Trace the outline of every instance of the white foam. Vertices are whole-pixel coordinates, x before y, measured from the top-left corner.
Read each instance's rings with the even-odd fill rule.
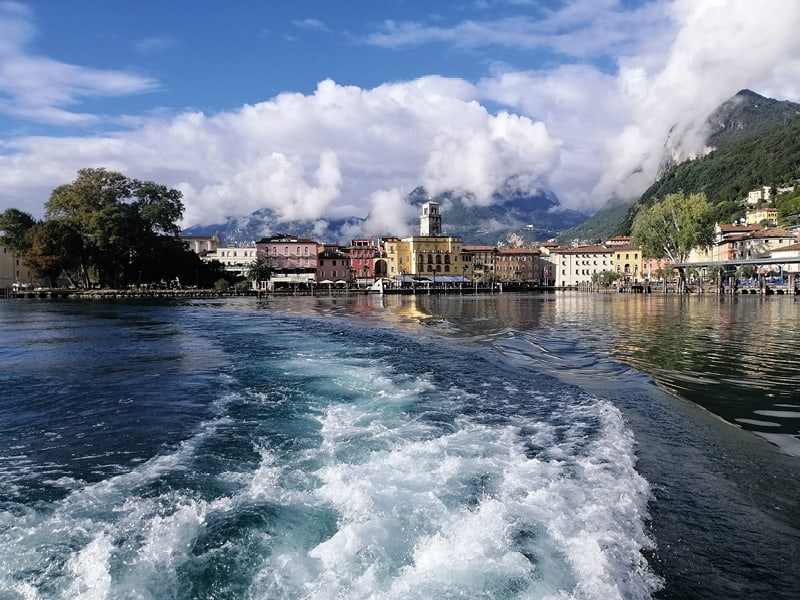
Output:
[[[642,558],[641,549],[653,547],[644,527],[650,486],[635,471],[634,441],[619,412],[608,403],[585,404],[561,415],[566,422],[579,422],[565,433],[549,423],[523,424],[534,432],[527,438],[520,435],[521,425],[487,426],[461,418],[452,433],[444,433],[433,424],[395,414],[387,421],[369,403],[333,406],[324,414],[319,459],[324,465],[315,473],[321,482],[313,496],[340,515],[336,533],[306,553],[286,552],[267,560],[255,582],[258,590],[270,596],[288,593],[287,585],[306,598],[401,598],[493,595],[509,584],[540,598],[617,598],[648,597],[660,584]],[[366,432],[387,441],[342,451],[345,444],[358,443]],[[546,457],[529,458],[526,454],[526,441],[547,449]],[[600,430],[587,445],[584,422],[599,422]],[[291,563],[290,573],[275,574]]]
[[[111,584],[110,565],[109,561],[113,546],[111,539],[106,534],[101,534],[93,539],[82,549],[71,557],[67,563],[67,570],[73,578],[68,590],[68,597],[78,600],[99,600],[107,598],[111,590]]]

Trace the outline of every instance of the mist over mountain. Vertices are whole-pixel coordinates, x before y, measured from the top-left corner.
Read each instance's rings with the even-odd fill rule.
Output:
[[[750,90],[744,89],[720,106],[708,119],[709,134],[706,143],[715,149],[724,149],[734,144],[762,134],[784,125],[800,115],[800,104],[789,101],[782,101],[762,96]]]
[[[555,195],[549,189],[532,194],[507,185],[502,191],[495,192],[488,206],[475,205],[470,195],[450,191],[431,197],[422,186],[411,191],[406,198],[409,204],[419,209],[423,203],[433,199],[441,205],[443,228],[447,235],[461,236],[465,244],[482,245],[502,245],[529,244],[554,238],[561,231],[585,221],[589,215],[577,211],[562,209]],[[218,231],[225,243],[250,244],[265,236],[281,233],[289,233],[323,242],[346,244],[353,238],[370,236],[405,236],[407,230],[414,236],[418,231],[418,221],[407,224],[395,231],[388,230],[373,234],[361,233],[369,218],[353,217],[339,220],[287,221],[278,219],[271,209],[262,209],[246,217],[231,218],[224,222],[207,226],[190,227],[183,231],[183,235],[210,235]]]
[[[664,144],[665,160],[659,176],[643,194],[626,202],[615,200],[592,215],[562,208],[556,195],[550,190],[525,191],[509,183],[493,194],[488,205],[479,204],[469,194],[447,191],[431,197],[422,186],[414,189],[403,199],[414,211],[430,198],[440,203],[443,217],[443,227],[447,234],[461,236],[466,244],[483,245],[501,245],[530,244],[555,238],[564,244],[574,240],[596,241],[627,232],[632,205],[677,187],[687,192],[702,191],[711,183],[709,190],[716,190],[716,182],[729,182],[720,200],[731,201],[731,194],[744,193],[743,187],[762,184],[758,176],[775,178],[781,175],[749,161],[753,153],[764,154],[765,148],[747,146],[785,127],[800,116],[800,104],[767,98],[745,88],[722,104],[708,117],[703,128],[706,137],[699,143],[680,138],[674,130]],[[350,217],[336,220],[290,221],[279,219],[274,210],[264,208],[245,217],[238,217],[213,225],[190,227],[183,232],[188,235],[207,235],[219,231],[226,243],[249,244],[266,235],[288,233],[325,242],[345,244],[357,237],[414,235],[418,232],[417,212],[405,223],[396,223],[397,230],[368,231],[371,217]],[[686,147],[692,142],[696,147],[690,160],[679,163],[670,161],[669,146]],[[696,175],[704,169],[698,164],[714,165],[713,181],[704,175]],[[780,136],[783,154],[793,156],[787,136]],[[770,159],[772,165],[783,165],[783,158],[773,155]],[[379,205],[371,207],[373,212],[382,210]],[[742,173],[754,170],[749,179]],[[741,151],[731,151],[732,148],[746,148]]]
[[[713,111],[704,124],[705,137],[700,144],[696,143],[691,158],[678,163],[670,160],[667,154],[658,177],[641,195],[626,202],[612,201],[581,224],[560,234],[557,239],[564,244],[575,240],[594,241],[629,232],[635,206],[641,203],[648,203],[668,193],[683,191],[687,193],[705,192],[713,204],[719,204],[719,218],[726,219],[735,212],[737,199],[742,198],[753,187],[783,183],[800,175],[795,166],[800,163],[800,142],[794,142],[798,139],[798,119],[800,115],[800,104],[768,98],[746,89],[740,91]],[[665,147],[687,145],[687,140],[672,139],[665,142]]]

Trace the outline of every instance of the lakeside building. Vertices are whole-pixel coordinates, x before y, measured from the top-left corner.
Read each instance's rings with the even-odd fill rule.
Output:
[[[256,243],[256,257],[264,259],[267,263],[271,273],[270,282],[259,282],[267,288],[284,287],[315,282],[318,264],[319,249],[316,241],[286,234],[280,234],[263,238]]]
[[[5,289],[13,288],[14,286],[26,288],[30,288],[45,285],[44,280],[35,276],[32,270],[27,267],[19,256],[13,253],[10,248],[4,245],[0,244],[0,288]]]
[[[555,267],[555,287],[576,287],[580,289],[592,289],[592,274],[613,269],[613,250],[601,245],[588,245],[590,246],[566,247],[555,248],[550,251]]]
[[[316,276],[316,281],[321,284],[340,284],[347,283],[352,277],[352,272],[350,264],[350,258],[347,247],[331,244],[323,244],[321,250],[318,255],[318,260]]]
[[[464,250],[462,238],[457,236],[447,236],[442,234],[441,216],[438,203],[430,201],[422,205],[422,212],[420,216],[420,235],[401,239],[393,238],[386,239],[384,246],[386,257],[388,278],[400,278],[405,283],[407,277],[422,277],[435,283],[437,275],[442,278],[438,280],[443,283],[471,281],[473,275],[472,262],[472,255]]]
[[[756,258],[764,257],[784,246],[794,245],[797,241],[796,235],[783,228],[777,227],[773,228],[766,228],[744,234],[728,240],[732,247],[732,260]]]
[[[745,217],[745,222],[750,225],[757,224],[764,224],[777,226],[778,214],[778,209],[775,207],[763,207],[753,210],[747,211]]]
[[[374,282],[376,278],[387,277],[388,273],[388,264],[385,258],[382,244],[379,238],[352,239],[349,247],[350,265],[354,277],[359,285],[368,285]]]
[[[611,269],[619,275],[624,283],[636,283],[644,277],[644,259],[641,249],[634,247],[631,243],[631,238],[626,236],[620,236],[609,239],[604,245],[612,251],[612,264]]]
[[[720,262],[734,260],[736,251],[735,245],[735,240],[743,235],[761,230],[763,227],[757,224],[741,225],[737,224],[722,224],[716,223],[714,233],[714,244],[712,248],[711,262]]]
[[[496,269],[496,258],[498,250],[495,246],[481,245],[464,245],[462,250],[472,256],[472,270],[474,279],[480,279],[489,274],[494,274]]]
[[[526,247],[508,248],[504,247],[497,250],[495,272],[501,282],[516,283],[530,283],[538,285],[542,285],[542,272],[540,260],[541,254],[539,248]]]
[[[247,247],[241,247],[235,244],[229,244],[225,247],[203,252],[200,256],[201,260],[208,263],[216,261],[222,264],[224,270],[237,276],[242,277],[246,277],[251,264],[256,260],[256,254],[257,250],[255,246]]]
[[[762,201],[769,200],[772,194],[771,186],[762,186],[762,187],[751,190],[748,192],[748,196],[746,200],[747,204],[751,205],[755,205]]]
[[[559,247],[557,243],[553,241],[549,241],[539,245],[540,257],[540,266],[542,274],[542,285],[550,287],[555,286],[555,275],[557,267],[555,257],[552,256],[552,252]]]
[[[222,242],[220,234],[216,233],[209,236],[179,235],[180,240],[187,245],[188,249],[203,257],[206,253],[213,252],[222,247]]]

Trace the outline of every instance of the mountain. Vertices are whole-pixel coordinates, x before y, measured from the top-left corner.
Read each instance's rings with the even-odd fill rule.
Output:
[[[620,233],[620,224],[625,222],[626,216],[633,203],[608,203],[588,219],[574,227],[562,232],[556,236],[556,241],[562,245],[569,245],[572,241],[577,240],[594,243],[602,242]]]
[[[657,180],[638,198],[629,203],[610,205],[599,211],[584,223],[561,234],[558,239],[563,242],[574,239],[593,240],[629,233],[635,211],[642,204],[647,205],[669,193],[679,192],[690,193],[705,192],[710,202],[717,206],[717,219],[726,223],[742,211],[738,201],[745,197],[748,191],[763,185],[777,185],[790,182],[800,177],[800,104],[767,98],[749,90],[742,90],[718,107],[707,119],[706,128],[709,132],[705,145],[715,149],[705,156],[666,167]]]
[[[746,88],[718,107],[707,120],[710,133],[707,139],[707,144],[716,149],[721,150],[735,144],[768,132],[785,125],[800,115],[800,104],[788,101],[780,101],[762,96]]]
[[[494,194],[489,206],[476,206],[473,198],[468,195],[449,192],[430,198],[422,186],[415,189],[407,196],[410,203],[418,207],[430,199],[440,203],[444,230],[450,235],[460,236],[467,245],[515,245],[546,241],[553,238],[564,229],[572,227],[586,220],[588,215],[575,211],[561,209],[555,194],[546,190],[533,195],[508,186]],[[206,226],[196,226],[185,229],[183,235],[208,235],[218,232],[226,243],[249,244],[267,235],[284,232],[332,243],[348,243],[350,239],[341,232],[357,230],[364,219],[355,217],[328,222],[316,221],[280,222],[268,208],[244,217],[232,218],[223,223]],[[386,231],[383,235],[396,235],[396,232]],[[416,232],[416,222],[413,227]]]
[[[461,236],[467,245],[527,245],[552,239],[562,230],[576,225],[586,220],[588,215],[575,211],[561,209],[557,198],[551,191],[543,191],[533,195],[509,187],[492,195],[490,206],[476,206],[472,196],[448,192],[429,198],[424,188],[417,188],[408,196],[413,205],[419,206],[429,199],[439,202],[443,218],[443,228],[448,234]]]

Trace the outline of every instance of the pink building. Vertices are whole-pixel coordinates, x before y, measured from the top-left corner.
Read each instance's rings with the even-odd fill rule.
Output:
[[[271,271],[271,280],[272,284],[283,283],[293,284],[298,283],[310,283],[316,280],[318,260],[318,245],[316,241],[285,234],[279,234],[274,236],[263,238],[256,243],[256,257],[266,260]]]
[[[381,247],[379,239],[371,238],[365,239],[352,239],[349,247],[350,263],[354,277],[363,283],[372,283],[376,277],[386,277],[388,269],[386,261],[380,259],[384,258],[384,253]]]
[[[350,257],[348,253],[348,248],[337,245],[329,244],[324,244],[318,256],[317,275],[317,282],[327,282],[348,281],[351,279],[350,268]]]

